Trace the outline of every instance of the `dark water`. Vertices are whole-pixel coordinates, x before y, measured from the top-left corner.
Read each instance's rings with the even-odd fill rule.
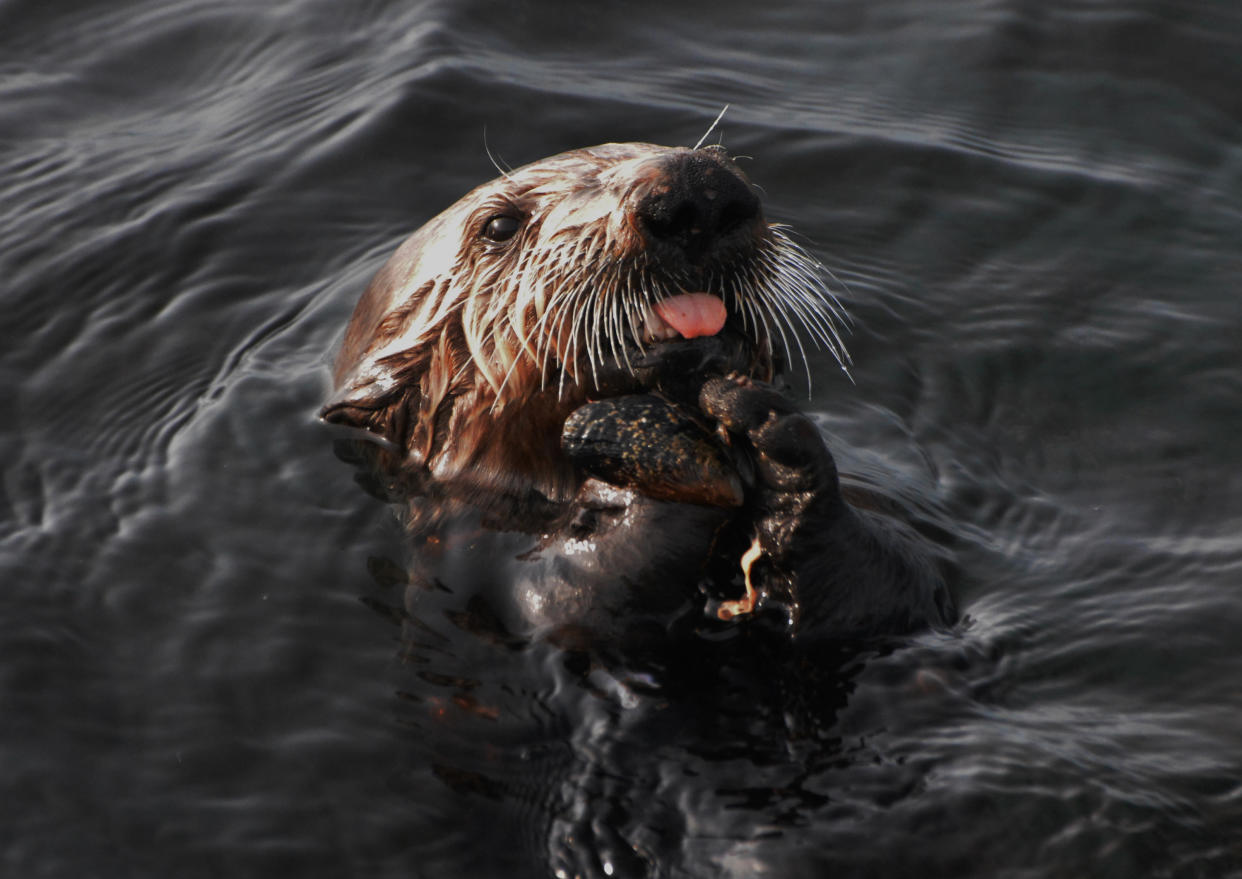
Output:
[[[1232,2],[901,2],[498,4],[462,2],[9,2],[0,3],[0,352],[3,495],[0,505],[0,872],[7,876],[476,876],[480,875],[1210,877],[1242,874],[1242,303],[1242,11]],[[916,508],[955,560],[954,591],[970,620],[961,629],[805,673],[797,723],[738,692],[678,692],[580,667],[557,650],[460,643],[412,652],[375,608],[396,601],[386,573],[403,555],[389,509],[361,492],[316,420],[337,341],[361,288],[402,236],[494,172],[484,145],[511,165],[603,140],[693,143],[727,102],[722,138],[766,192],[769,214],[795,225],[834,273],[853,318],[854,385],[820,356],[811,400],[843,468]]]

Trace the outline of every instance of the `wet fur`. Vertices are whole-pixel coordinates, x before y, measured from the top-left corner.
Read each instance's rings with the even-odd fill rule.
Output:
[[[397,454],[438,480],[484,481],[521,491],[531,486],[553,500],[571,498],[579,483],[557,448],[561,423],[597,388],[604,364],[625,363],[638,346],[643,310],[663,297],[690,290],[707,290],[724,299],[733,323],[753,341],[748,374],[767,379],[773,375],[776,345],[800,355],[799,331],[806,331],[844,356],[836,328],[839,312],[819,277],[817,265],[777,227],[760,220],[746,225],[696,263],[661,253],[635,219],[633,205],[662,182],[666,161],[691,152],[644,144],[609,144],[560,155],[522,168],[474,190],[406,241],[373,281],[358,304],[337,362],[338,399],[323,410],[327,420],[362,427],[392,442]],[[478,233],[496,216],[517,216],[522,224],[512,240],[497,243]],[[721,150],[702,151],[707,172],[746,180]]]
[[[895,634],[951,622],[955,614],[943,580],[918,537],[894,521],[858,510],[844,501],[832,457],[814,424],[770,386],[780,349],[797,359],[800,329],[845,359],[834,327],[839,315],[812,261],[758,213],[712,240],[671,246],[640,225],[641,199],[662,186],[712,187],[711,175],[746,196],[751,186],[721,152],[676,150],[644,144],[611,144],[548,158],[476,189],[409,238],[371,283],[354,312],[337,364],[338,396],[323,411],[327,420],[364,428],[382,441],[370,446],[371,462],[404,502],[417,583],[439,583],[440,566],[461,585],[491,583],[478,595],[502,633],[535,632],[579,644],[634,643],[637,629],[666,633],[670,614],[685,614],[693,626],[714,601],[737,594],[747,548],[760,554],[751,572],[768,610],[788,621],[788,632],[851,638]],[[745,502],[738,508],[681,502],[601,483],[561,449],[562,425],[587,399],[657,391],[703,424],[725,429]],[[729,310],[724,330],[716,336],[646,347],[638,337],[641,312],[661,296],[698,291],[715,293]],[[481,233],[494,217],[521,217],[513,239],[497,243]],[[435,588],[411,587],[409,614]],[[452,544],[473,548],[453,557]]]

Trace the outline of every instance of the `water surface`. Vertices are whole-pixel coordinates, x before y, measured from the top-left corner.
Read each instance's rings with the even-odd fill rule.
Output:
[[[408,2],[237,4],[125,1],[0,5],[0,431],[0,650],[3,873],[18,876],[519,875],[802,876],[1242,876],[1242,537],[1242,306],[1242,15],[1230,2],[960,2],[602,3],[583,13],[538,3]],[[854,319],[852,384],[825,354],[814,360],[810,402],[843,468],[914,509],[951,556],[963,627],[806,671],[798,725],[730,690],[668,694],[580,666],[558,650],[459,646],[420,665],[382,614],[403,549],[391,512],[358,488],[314,416],[328,391],[330,358],[358,294],[400,239],[496,169],[609,139],[693,144],[727,102],[719,135],[763,189],[769,215],[792,224],[832,273]],[[459,686],[470,668],[477,710],[436,710]],[[910,686],[935,668],[937,687]]]

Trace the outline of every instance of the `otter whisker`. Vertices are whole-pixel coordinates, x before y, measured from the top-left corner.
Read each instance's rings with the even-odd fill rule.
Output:
[[[785,239],[785,246],[779,250],[777,259],[782,272],[789,276],[799,279],[805,287],[814,290],[821,305],[838,319],[848,323],[848,319],[840,302],[824,283],[821,274],[823,266],[795,244]]]
[[[801,340],[794,323],[795,319],[814,342],[830,351],[848,375],[849,357],[839,333],[834,313],[828,305],[826,298],[813,294],[823,292],[822,282],[818,278],[807,275],[805,266],[785,263],[780,267],[786,283],[781,286],[785,296],[783,302],[782,317],[801,346]]]
[[[792,238],[793,229],[785,224],[773,224],[769,227],[785,247],[799,258],[817,278],[820,272],[824,273],[833,281],[848,291],[848,285],[831,271],[828,267],[811,255],[807,249]],[[838,298],[821,282],[821,288],[834,308],[835,313],[846,323],[851,323],[849,318]]]
[[[848,352],[838,330],[836,322],[831,319],[831,313],[825,313],[820,301],[800,299],[791,301],[791,311],[798,316],[810,335],[832,353],[842,367],[846,367],[850,361]]]
[[[540,375],[540,387],[545,389],[553,367],[551,351],[554,342],[563,342],[564,322],[569,311],[567,300],[572,299],[574,287],[567,283],[555,284],[545,283],[540,285],[540,297],[544,302],[544,307],[531,330],[538,340],[533,358]],[[550,262],[553,267],[562,263],[561,253],[565,248],[557,248],[545,262]],[[583,274],[582,266],[577,266],[566,278]],[[563,371],[558,382],[558,395],[563,391],[564,377]],[[545,274],[552,274],[552,268],[545,269],[541,263],[538,269]],[[554,291],[549,298],[546,290],[551,286]],[[548,331],[549,326],[553,326],[553,332]]]
[[[741,316],[743,333],[747,335],[758,335],[760,327],[752,315],[753,307],[751,303],[752,295],[747,295],[750,291],[744,283],[736,288],[730,290],[726,305],[732,303],[737,311]]]
[[[796,278],[801,279],[801,286],[815,291],[818,306],[828,313],[834,323],[850,325],[851,321],[840,301],[823,282],[822,274],[828,270],[801,247],[777,230],[778,237],[782,244],[781,263],[783,269]]]
[[[638,294],[635,289],[635,277],[632,271],[626,275],[623,297],[624,312],[628,326],[631,342],[635,345],[642,345],[641,330],[639,323],[639,317],[642,307]],[[627,356],[626,363],[627,367],[632,373],[632,367]]]
[[[576,384],[580,383],[580,379],[578,363],[578,340],[576,332],[571,326],[567,340],[568,348],[562,355],[565,359],[563,368],[560,373],[558,385],[558,397],[563,397],[565,389],[565,381],[567,374],[572,376],[572,380]],[[557,325],[557,335],[564,333],[564,322],[566,317],[571,316],[572,312],[566,311]]]
[[[585,345],[580,347],[580,341],[584,338],[580,330],[587,317],[587,309],[583,309],[581,300],[585,298],[586,286],[579,286],[568,290],[562,298],[563,304],[560,318],[557,323],[556,330],[558,338],[566,340],[568,345],[567,351],[562,352],[563,364],[560,387],[557,393],[564,393],[564,379],[567,372],[571,373],[573,381],[577,385],[581,380],[579,360],[583,354],[589,358],[589,351],[585,351]]]
[[[598,385],[598,370],[603,364],[603,346],[608,337],[606,310],[601,301],[601,296],[607,296],[608,285],[611,281],[611,270],[615,270],[611,262],[605,263],[601,262],[599,270],[594,274],[589,285],[581,288],[581,301],[577,307],[586,314],[589,320],[583,324],[587,329],[586,338],[587,344],[586,348],[593,381]],[[610,270],[607,274],[605,268]]]
[[[801,303],[795,301],[790,303],[786,313],[791,321],[796,318],[809,336],[818,344],[826,348],[837,357],[838,361],[842,361],[842,353],[837,342],[834,338],[830,327],[825,327],[822,322],[823,318],[821,313]]]
[[[586,316],[585,300],[593,282],[602,275],[604,268],[594,261],[575,263],[576,268],[558,282],[544,314],[534,327],[541,337],[538,360],[545,376],[547,370],[553,367],[551,352],[553,341],[569,345],[569,349],[559,353],[564,365],[560,376],[558,393],[563,393],[565,375],[567,370],[575,383],[579,382],[578,366],[579,340]],[[553,332],[544,332],[550,326]],[[571,322],[567,332],[567,320]]]
[[[791,325],[788,333],[786,329],[787,324],[783,309],[779,307],[779,299],[775,299],[770,296],[759,296],[754,300],[760,311],[768,319],[764,321],[770,334],[774,326],[781,340],[781,344],[790,362],[794,359],[794,348],[789,339],[789,333],[794,331]],[[805,352],[799,343],[798,348],[805,363]]]
[[[763,264],[772,279],[771,297],[779,302],[782,312],[791,312],[815,341],[829,350],[843,367],[850,361],[840,333],[838,324],[844,320],[843,311],[816,271],[818,264],[778,230],[774,233],[778,244],[774,249],[763,253],[757,261]]]
[[[811,384],[811,377],[808,357],[797,330],[786,311],[778,308],[772,308],[773,319],[780,334],[787,357],[792,363],[795,359],[793,346],[790,345],[789,338],[791,335],[797,348],[798,359],[801,360],[809,388]]]
[[[507,367],[496,393],[492,406],[493,411],[504,397],[504,393],[511,378],[523,363],[522,358],[523,353],[535,364],[540,364],[540,357],[537,348],[531,345],[523,327],[524,321],[524,309],[521,322],[511,322],[509,326],[517,336],[520,346],[517,352],[509,352],[508,346],[503,344],[501,340],[497,338],[497,351],[502,354],[502,366],[507,358]],[[545,386],[544,370],[541,369],[540,386],[542,390]],[[497,337],[501,336],[498,331]]]
[[[615,344],[619,349],[627,371],[633,373],[633,367],[629,357],[629,346],[626,335],[627,325],[631,333],[633,328],[632,310],[630,306],[631,292],[630,284],[632,279],[628,271],[624,276],[618,276],[614,284],[611,296],[612,301],[613,325],[615,337]],[[613,356],[616,361],[615,350]]]
[[[723,118],[725,114],[730,108],[730,104],[725,104],[720,112],[702,136],[696,143],[692,149],[698,150]]]
[[[527,307],[519,307],[514,309],[514,316],[509,322],[509,326],[518,341],[520,351],[525,353],[532,361],[538,362],[538,355],[537,346],[531,342],[531,336],[527,324],[530,315]]]
[[[598,385],[598,370],[597,366],[600,357],[599,350],[600,338],[599,315],[598,310],[579,306],[579,315],[574,327],[574,333],[578,336],[580,327],[585,331],[583,336],[585,353],[593,382]]]
[[[617,291],[617,283],[615,276],[606,287],[597,292],[597,307],[604,330],[605,340],[608,344],[610,355],[614,362],[620,359],[618,347],[619,323],[619,315],[616,307]]]
[[[773,354],[773,333],[766,316],[760,307],[758,298],[752,298],[745,301],[746,313],[751,315],[754,323],[756,335],[762,339],[765,354],[770,358]]]
[[[804,285],[796,277],[792,277],[788,265],[777,263],[771,266],[771,271],[775,276],[776,283],[770,287],[770,299],[784,311],[795,311],[807,327],[818,340],[825,341],[832,347],[833,328],[830,317],[824,314],[821,301],[809,294]]]

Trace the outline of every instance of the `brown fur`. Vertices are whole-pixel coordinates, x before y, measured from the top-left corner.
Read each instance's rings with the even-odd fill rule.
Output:
[[[696,193],[714,187],[752,199],[749,183],[720,149],[694,151],[643,144],[608,144],[559,155],[517,170],[474,190],[408,239],[374,278],[357,306],[337,362],[338,399],[324,409],[324,418],[364,428],[393,443],[394,451],[438,481],[463,480],[535,489],[553,500],[568,498],[577,486],[559,447],[560,428],[568,414],[597,391],[594,378],[601,361],[623,359],[638,343],[644,311],[660,299],[683,292],[709,291],[725,301],[731,321],[754,342],[754,375],[769,377],[774,363],[768,325],[785,306],[771,290],[787,252],[797,249],[756,214],[712,239],[694,258],[656,243],[639,214],[641,205],[685,181],[670,181],[670,167],[693,169]],[[511,240],[495,241],[487,237],[488,220],[499,216],[517,218],[521,226]]]

